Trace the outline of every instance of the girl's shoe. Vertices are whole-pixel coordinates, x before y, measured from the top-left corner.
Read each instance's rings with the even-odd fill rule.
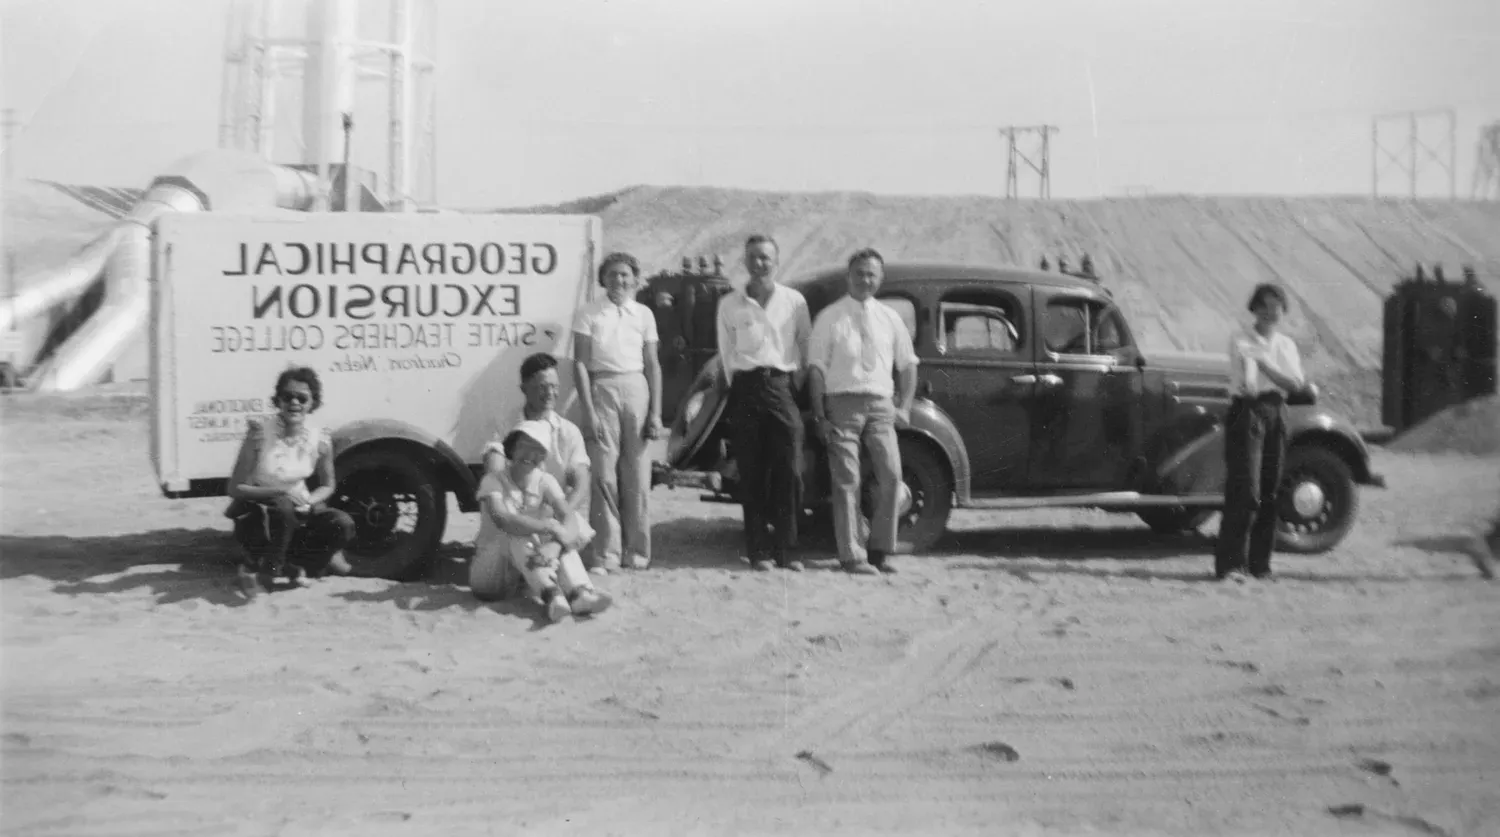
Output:
[[[550,622],[556,623],[573,612],[566,598],[560,592],[552,596],[547,606],[547,615]]]
[[[582,589],[576,593],[571,604],[571,613],[576,616],[581,616],[601,613],[609,607],[612,602],[612,598],[608,594],[597,591],[593,586]]]
[[[644,555],[638,554],[633,554],[628,559],[630,568],[634,570],[644,570],[649,568],[650,564],[650,559]]]

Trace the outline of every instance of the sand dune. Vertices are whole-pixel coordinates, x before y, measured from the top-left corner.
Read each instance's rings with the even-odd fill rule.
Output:
[[[1500,203],[1375,200],[1359,198],[1160,197],[1082,201],[1008,201],[983,197],[906,197],[848,193],[778,193],[712,188],[638,187],[550,206],[505,210],[582,212],[601,215],[608,247],[636,253],[648,270],[675,269],[683,257],[722,255],[734,272],[743,238],[752,231],[770,232],[781,242],[783,270],[794,275],[841,263],[855,248],[874,245],[891,259],[1034,265],[1044,256],[1066,255],[1074,265],[1085,251],[1117,295],[1147,348],[1220,351],[1225,329],[1242,320],[1244,301],[1256,281],[1282,281],[1292,290],[1295,308],[1289,325],[1329,402],[1361,425],[1379,425],[1382,300],[1418,264],[1444,264],[1450,277],[1458,278],[1460,264],[1473,264],[1492,292],[1500,291]],[[45,184],[23,181],[4,196],[7,231],[21,274],[57,261],[107,224],[110,216]],[[109,190],[94,190],[97,206]]]

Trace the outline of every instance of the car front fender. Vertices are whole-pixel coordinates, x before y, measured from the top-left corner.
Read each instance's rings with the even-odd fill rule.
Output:
[[[1384,487],[1384,478],[1372,472],[1369,448],[1356,428],[1346,420],[1317,405],[1296,405],[1287,408],[1289,444],[1314,443],[1323,444],[1338,453],[1350,467],[1357,482],[1362,485]]]
[[[1224,447],[1225,426],[1221,421],[1216,420],[1195,425],[1191,434],[1178,434],[1174,445],[1170,449],[1158,451],[1153,467],[1155,482],[1150,489],[1159,493],[1175,495],[1223,493],[1225,478]],[[1357,482],[1363,486],[1385,487],[1384,479],[1371,471],[1368,447],[1353,426],[1345,420],[1326,410],[1313,405],[1298,405],[1287,408],[1288,445],[1315,444],[1326,447],[1338,454],[1350,467]]]

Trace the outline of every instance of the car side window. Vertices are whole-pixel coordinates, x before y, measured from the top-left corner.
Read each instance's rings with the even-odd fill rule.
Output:
[[[1044,343],[1049,351],[1059,354],[1091,354],[1088,301],[1083,299],[1062,298],[1049,300],[1044,317],[1043,333]]]
[[[1020,324],[1024,322],[1020,306],[1007,294],[960,292],[945,296],[938,307],[941,331],[939,340],[942,351],[960,351],[971,354],[1004,356],[1019,353],[1024,345],[1024,336]]]
[[[1044,344],[1049,351],[1058,354],[1091,355],[1109,355],[1131,346],[1129,332],[1118,309],[1096,300],[1062,297],[1049,300],[1044,317]]]
[[[1123,317],[1118,309],[1100,307],[1096,316],[1094,352],[1098,354],[1112,354],[1128,347],[1130,343],[1127,330],[1124,325]]]
[[[898,295],[877,297],[877,300],[896,312],[905,326],[910,340],[915,344],[917,332],[917,317],[915,304],[909,297]]]

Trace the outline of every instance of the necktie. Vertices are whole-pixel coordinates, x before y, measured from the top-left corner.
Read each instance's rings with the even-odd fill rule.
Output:
[[[861,356],[863,370],[872,371],[876,368],[877,360],[877,351],[869,318],[869,302],[860,305],[860,313],[856,319],[861,335]]]

